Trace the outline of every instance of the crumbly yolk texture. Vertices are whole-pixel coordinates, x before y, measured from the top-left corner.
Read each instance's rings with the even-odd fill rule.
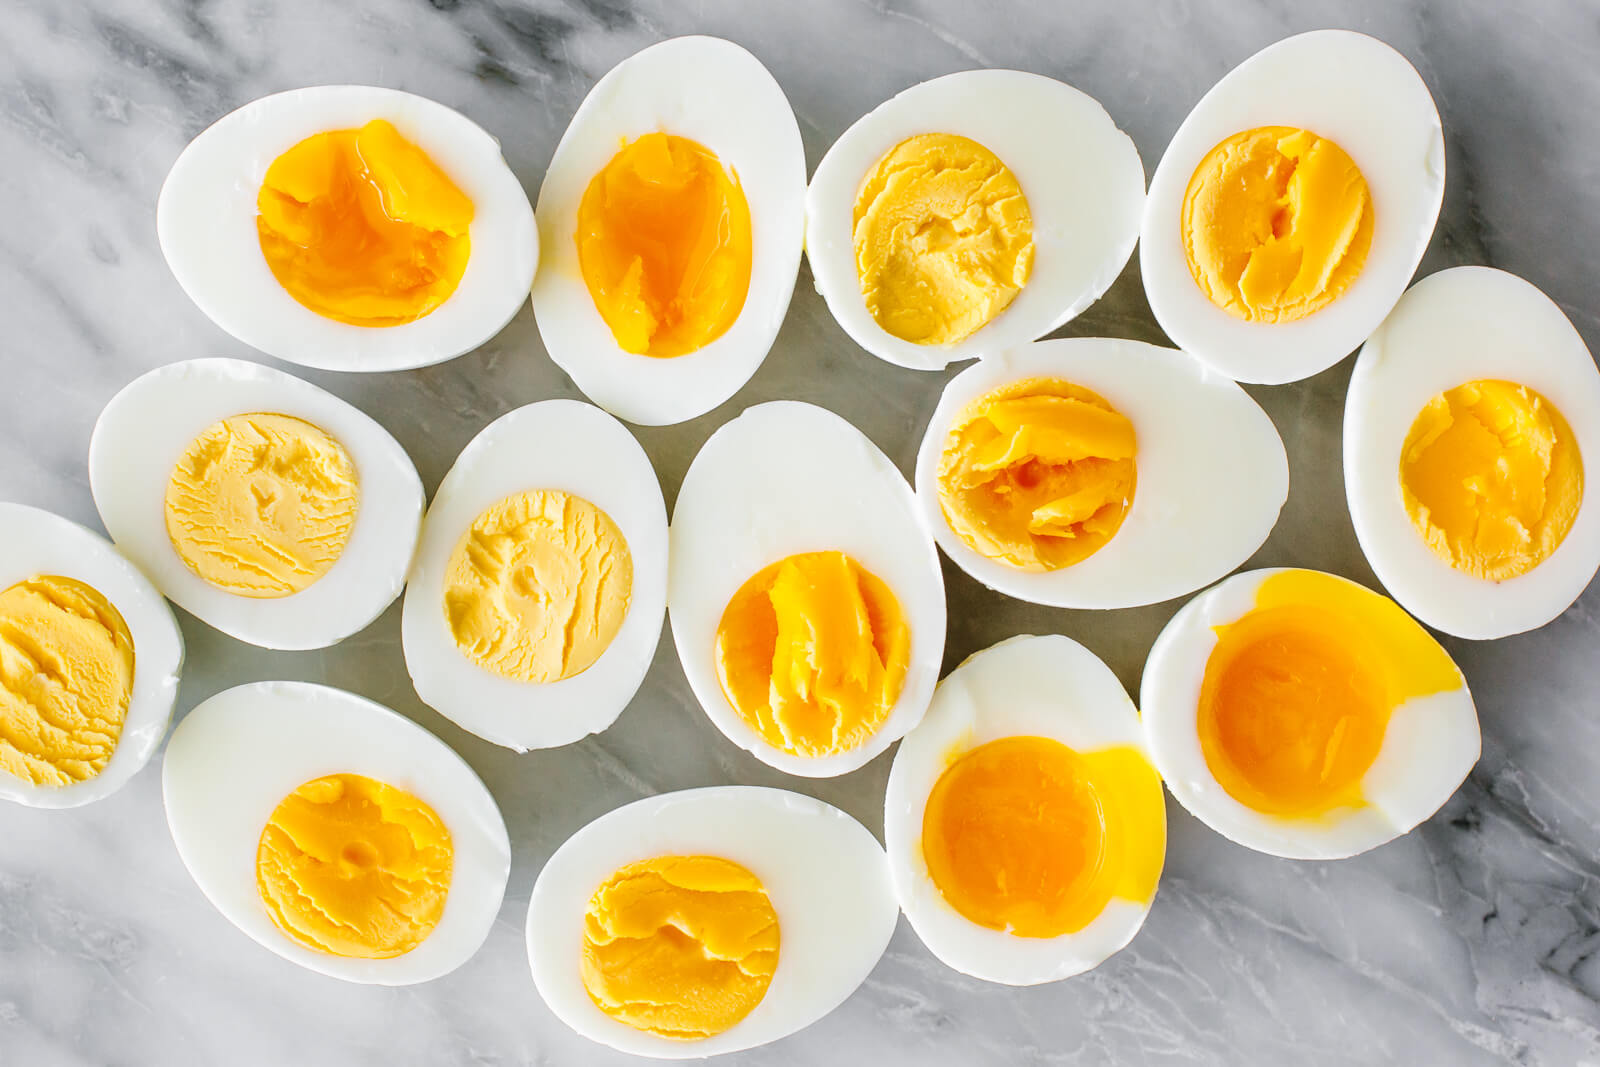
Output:
[[[1500,581],[1526,574],[1548,558],[1563,541],[1575,520],[1583,497],[1583,464],[1576,440],[1563,415],[1538,392],[1508,381],[1479,379],[1435,395],[1417,416],[1403,444],[1400,472],[1402,495],[1412,523],[1434,553],[1457,570],[1483,580]]]
[[[1014,736],[992,741],[960,754],[944,770],[931,791],[924,810],[921,845],[930,877],[950,907],[975,924],[1023,937],[1049,938],[1082,930],[1115,898],[1143,904],[1153,897],[1165,854],[1165,818],[1160,779],[1148,760],[1136,749],[1127,746],[1080,753],[1059,741],[1041,736]]]
[[[1252,129],[1231,136],[1211,150],[1196,169],[1186,189],[1181,212],[1182,235],[1190,273],[1212,303],[1238,318],[1254,323],[1286,323],[1306,317],[1340,297],[1359,276],[1371,245],[1375,218],[1371,193],[1360,169],[1339,144],[1301,129],[1275,126]]]
[[[430,935],[443,913],[451,881],[453,854],[450,832],[430,805],[407,791],[361,775],[341,773],[308,781],[288,795],[275,809],[262,832],[257,853],[257,883],[260,897],[272,921],[287,937],[309,948],[344,957],[383,959],[408,953]]]
[[[173,548],[191,571],[212,585],[239,596],[262,599],[284,597],[303,590],[325,575],[340,558],[354,528],[360,497],[356,466],[338,440],[310,422],[280,414],[257,413],[232,416],[211,425],[191,442],[171,473],[165,498],[165,523]]]
[[[655,357],[673,357],[697,351],[719,338],[732,326],[744,306],[752,270],[752,233],[749,206],[737,177],[707,148],[686,138],[654,131],[626,144],[588,184],[578,209],[576,237],[581,274],[598,311],[623,351]]]
[[[594,1003],[609,1016],[631,1027],[672,1039],[699,1040],[724,1032],[746,1017],[764,998],[778,964],[780,933],[778,916],[759,878],[739,863],[711,856],[664,856],[621,867],[594,892],[586,914],[581,972],[584,986]]]
[[[0,592],[0,770],[35,786],[66,787],[92,778],[104,769],[117,745],[130,702],[135,663],[132,636],[121,614],[99,591],[78,580],[46,574],[21,581]]]
[[[295,301],[328,318],[351,325],[381,327],[409,323],[430,314],[453,294],[465,273],[470,252],[469,228],[474,216],[473,203],[424,150],[401,135],[391,123],[378,118],[357,129],[330,131],[307,137],[276,158],[268,168],[258,195],[257,229],[261,250],[275,278]]]
[[[1017,177],[986,146],[954,134],[921,134],[901,142],[881,158],[861,183],[853,209],[853,247],[861,290],[868,309],[881,328],[898,338],[918,344],[949,345],[964,340],[1003,312],[1029,280],[1034,256],[1031,211]]]
[[[883,581],[840,551],[823,551],[793,555],[761,570],[744,583],[726,606],[716,633],[715,662],[723,691],[739,716],[769,744],[793,755],[817,757],[839,754],[865,743],[883,723],[899,697],[909,665],[910,631],[897,598]]]
[[[627,614],[632,590],[633,562],[625,537],[610,516],[589,501],[562,491],[540,490],[508,496],[479,515],[452,551],[445,574],[444,607],[448,626],[461,653],[488,671],[519,682],[550,683],[577,675],[590,667],[613,641]]]
[[[1078,563],[1103,547],[1118,531],[1131,505],[1136,483],[1136,435],[1132,423],[1095,392],[1062,380],[1033,378],[1003,386],[969,404],[957,418],[948,435],[938,468],[937,494],[946,523],[975,553],[1027,572],[1052,571]]]
[[[1240,618],[1215,628],[1218,639],[1205,667],[1199,700],[1197,726],[1203,755],[1213,775],[1230,796],[1257,812],[1290,818],[1316,818],[1332,812],[1365,806],[1361,780],[1380,753],[1391,714],[1408,700],[1462,687],[1461,674],[1445,652],[1424,629],[1388,598],[1326,574],[1287,570],[1266,578],[1259,588],[1254,606]]]

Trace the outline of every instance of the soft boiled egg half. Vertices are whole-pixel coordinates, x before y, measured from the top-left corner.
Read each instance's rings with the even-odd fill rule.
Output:
[[[157,207],[157,231],[162,252],[183,290],[221,329],[270,356],[307,366],[346,371],[386,371],[431,365],[476,348],[495,334],[516,314],[538,263],[538,238],[528,198],[493,137],[463,115],[436,102],[404,92],[367,86],[335,85],[304,88],[263,97],[231,113],[200,134],[179,156],[162,187]]]
[[[551,357],[592,401],[626,421],[647,425],[673,424],[703,414],[732,396],[756,372],[774,341],[791,298],[803,240],[806,161],[795,117],[778,83],[753,55],[729,41],[708,37],[682,37],[656,44],[619,63],[590,91],[557,147],[539,193],[537,216],[546,254],[531,291],[540,336]]]

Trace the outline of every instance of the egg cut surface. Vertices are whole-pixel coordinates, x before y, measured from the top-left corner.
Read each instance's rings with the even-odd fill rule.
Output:
[[[268,355],[307,366],[344,371],[388,371],[432,365],[472,350],[497,334],[518,310],[539,262],[538,234],[526,193],[502,157],[498,140],[456,110],[413,94],[369,86],[335,85],[303,88],[263,97],[225,116],[196,137],[173,164],[157,204],[157,232],[164,257],[184,291],[221,329]]]
[[[822,1018],[850,996],[871,971],[889,943],[898,915],[883,850],[865,827],[843,812],[811,797],[772,788],[721,786],[662,794],[625,805],[591,822],[566,841],[546,863],[533,888],[526,927],[527,949],[537,990],[551,1010],[578,1034],[623,1052],[658,1058],[697,1058],[752,1048],[787,1036]]]
[[[399,595],[418,539],[423,507],[422,483],[406,451],[381,425],[345,401],[299,378],[259,364],[234,359],[197,359],[170,364],[140,376],[111,399],[96,422],[89,448],[90,485],[102,519],[117,545],[172,601],[215,628],[245,642],[276,650],[327,647],[368,626]]]
[[[695,35],[659,42],[616,65],[588,94],[558,145],[540,190],[537,213],[545,254],[531,293],[536,322],[549,355],[593,402],[622,419],[645,426],[677,423],[705,413],[732,396],[758,369],[777,335],[793,292],[804,232],[805,159],[796,120],[782,89],[755,56],[729,41]]]
[[[1106,291],[1125,266],[1137,241],[1145,175],[1135,146],[1094,98],[1056,80],[1019,71],[978,70],[947,75],[909,88],[862,117],[841,135],[817,166],[806,195],[806,248],[817,288],[846,334],[875,356],[907,368],[929,370],[1030,342],[1074,318]]]
[[[1344,466],[1347,497],[1357,537],[1380,582],[1402,606],[1433,628],[1473,640],[1498,638],[1544,626],[1580,597],[1600,567],[1600,508],[1585,507],[1587,481],[1600,454],[1600,375],[1582,338],[1558,306],[1528,281],[1487,267],[1459,267],[1434,274],[1413,285],[1358,356],[1344,411]]]
[[[1221,373],[1242,382],[1277,384],[1303,379],[1329,367],[1361,344],[1395,305],[1429,245],[1442,201],[1446,161],[1440,120],[1428,88],[1405,57],[1377,39],[1344,30],[1321,30],[1286,38],[1257,53],[1227,74],[1199,101],[1173,136],[1151,181],[1142,221],[1140,267],[1151,310],[1170,339]]]

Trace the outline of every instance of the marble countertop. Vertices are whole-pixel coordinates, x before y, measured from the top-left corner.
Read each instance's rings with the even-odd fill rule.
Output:
[[[205,355],[256,356],[212,325],[181,293],[155,246],[156,190],[183,144],[218,116],[264,93],[301,85],[352,80],[407,89],[455,106],[496,134],[530,194],[577,103],[608,67],[651,41],[692,31],[724,35],[752,49],[791,97],[812,166],[847,124],[892,93],[928,77],[976,66],[1010,66],[1059,77],[1097,97],[1138,144],[1148,173],[1192,103],[1224,72],[1264,45],[1298,30],[1337,25],[1374,33],[1407,54],[1432,88],[1444,119],[1449,173],[1443,213],[1422,273],[1470,261],[1509,269],[1545,288],[1600,351],[1593,251],[1599,246],[1600,9],[1590,0],[1517,6],[1494,0],[1173,0],[1158,5],[934,0],[642,0],[80,0],[6,0],[0,31],[0,497],[46,507],[98,528],[84,465],[89,431],[102,404],[137,373],[172,360]],[[1479,700],[1484,757],[1454,800],[1415,833],[1354,860],[1323,864],[1276,860],[1232,845],[1170,804],[1170,857],[1148,925],[1129,948],[1087,976],[1019,990],[972,981],[936,963],[904,922],[867,983],[841,1008],[804,1033],[723,1062],[773,1064],[1600,1064],[1600,587],[1544,630],[1493,643],[1448,642]],[[518,755],[470,736],[417,701],[401,662],[398,604],[360,635],[323,652],[272,653],[237,643],[179,612],[190,653],[177,713],[237,682],[282,677],[330,682],[389,704],[438,734],[479,770],[505,812],[516,854],[502,914],[483,951],[452,976],[408,989],[351,986],[307,972],[257,947],[207,904],[180,864],[165,826],[155,763],[110,801],[63,813],[0,805],[0,1064],[159,1063],[608,1064],[630,1062],[572,1034],[541,1003],[531,982],[520,935],[531,885],[543,861],[575,829],[618,804],[659,791],[724,782],[782,785],[822,796],[878,831],[889,757],[835,780],[791,780],[732,747],[702,716],[665,638],[641,692],[613,729],[569,748]],[[803,270],[787,322],[762,370],[729,404],[681,426],[638,430],[671,502],[697,446],[744,405],[779,397],[817,401],[851,418],[906,470],[947,375],[905,371],[865,356],[835,325]],[[526,305],[505,331],[480,350],[432,370],[368,376],[299,372],[373,414],[410,450],[431,492],[466,440],[495,416],[524,402],[578,393],[545,355]],[[1350,361],[1303,383],[1253,390],[1287,443],[1294,483],[1280,524],[1253,563],[1313,565],[1372,582],[1342,503],[1338,428]],[[1086,643],[1135,691],[1145,651],[1178,604],[1104,614],[1039,608],[1007,600],[946,566],[951,608],[947,665],[1012,633],[1061,631]],[[1133,263],[1107,296],[1062,332],[1159,339]]]

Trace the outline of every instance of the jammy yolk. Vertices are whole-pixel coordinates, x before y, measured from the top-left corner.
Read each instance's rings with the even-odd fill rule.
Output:
[[[623,351],[655,357],[675,357],[699,350],[723,335],[737,319],[745,302],[752,270],[752,232],[749,206],[737,178],[704,146],[685,138],[654,131],[626,144],[589,183],[578,208],[576,238],[581,274],[598,311]]]
[[[259,193],[257,227],[262,251],[275,278],[296,301],[327,318],[358,326],[390,326],[411,322],[429,314],[452,295],[465,273],[470,251],[469,228],[475,212],[471,201],[422,148],[403,137],[391,123],[377,118],[360,128],[318,133],[297,143],[270,164]]]

